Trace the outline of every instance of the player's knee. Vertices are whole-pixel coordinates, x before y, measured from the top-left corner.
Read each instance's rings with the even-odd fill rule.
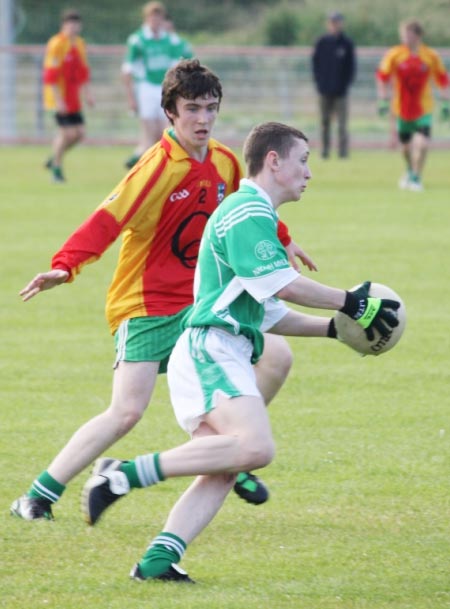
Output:
[[[240,469],[245,470],[245,471],[264,467],[271,463],[275,454],[275,446],[272,438],[268,438],[264,440],[252,440],[250,439],[245,442],[245,446],[241,450],[241,455],[243,462]]]
[[[287,377],[292,366],[293,362],[293,355],[291,350],[287,342],[283,341],[283,347],[279,350],[278,354],[277,362],[278,364],[279,374],[283,379]]]
[[[118,408],[110,407],[110,414],[114,417],[116,425],[116,433],[117,437],[121,437],[127,433],[139,422],[143,415],[143,410],[141,409],[131,407],[123,408]]]
[[[83,140],[85,136],[85,132],[84,129],[77,129],[73,135],[73,143],[77,143]]]
[[[287,342],[283,339],[279,338],[276,342],[272,342],[270,349],[266,352],[266,366],[268,377],[276,378],[282,381],[287,377],[292,366],[293,360],[292,352]]]

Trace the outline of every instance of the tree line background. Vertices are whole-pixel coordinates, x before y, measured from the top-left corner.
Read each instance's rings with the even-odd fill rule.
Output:
[[[346,29],[359,46],[390,46],[398,41],[398,23],[404,18],[417,17],[424,24],[426,42],[435,46],[450,46],[450,0],[341,0],[337,2],[329,0],[221,0],[217,2],[209,0],[165,0],[165,4],[179,32],[194,44],[291,46],[296,45],[308,46],[323,32],[325,15],[336,9],[345,14]],[[143,0],[101,0],[69,0],[65,2],[58,0],[16,0],[16,42],[24,44],[43,44],[59,27],[59,16],[65,8],[74,7],[80,10],[84,19],[83,35],[88,42],[94,44],[123,44],[130,33],[140,25]]]

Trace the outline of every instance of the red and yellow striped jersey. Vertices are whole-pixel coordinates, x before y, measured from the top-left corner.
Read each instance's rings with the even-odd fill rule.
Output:
[[[107,295],[106,315],[112,334],[124,319],[146,316],[162,316],[174,314],[193,303],[193,282],[200,241],[207,219],[225,197],[238,189],[241,172],[239,162],[232,151],[212,138],[209,142],[207,157],[203,162],[196,161],[179,145],[170,130],[166,130],[161,140],[146,152],[138,163],[85,222],[73,233],[52,259],[52,268],[65,270],[71,274],[68,281],[72,281],[84,265],[96,261],[122,233],[122,243],[115,273]],[[286,246],[291,240],[285,225],[279,221],[278,236]]]
[[[431,112],[433,107],[432,82],[442,89],[449,84],[449,77],[441,58],[435,50],[421,43],[417,53],[413,54],[406,45],[400,45],[390,48],[383,58],[377,71],[377,78],[384,82],[392,80],[394,91],[392,108],[395,115],[404,120],[415,120],[420,117]]]
[[[55,99],[53,87],[58,87],[69,114],[81,111],[80,87],[89,80],[89,70],[86,53],[85,44],[82,38],[77,36],[73,45],[68,36],[61,32],[48,40],[44,61],[43,79],[44,83],[44,107],[49,110],[55,109]]]

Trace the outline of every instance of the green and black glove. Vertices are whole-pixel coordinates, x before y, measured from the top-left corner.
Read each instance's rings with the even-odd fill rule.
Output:
[[[441,105],[439,116],[440,120],[445,121],[450,119],[450,101],[448,100],[442,100]]]
[[[374,329],[378,330],[381,336],[388,336],[392,328],[398,326],[399,322],[395,315],[387,309],[396,310],[400,307],[400,303],[394,300],[370,297],[369,293],[371,282],[366,280],[358,289],[346,292],[345,305],[339,310],[349,316],[362,326],[369,341],[374,340]]]
[[[390,104],[388,99],[381,99],[378,101],[378,105],[377,109],[379,116],[383,117],[387,115],[389,112],[390,108]]]

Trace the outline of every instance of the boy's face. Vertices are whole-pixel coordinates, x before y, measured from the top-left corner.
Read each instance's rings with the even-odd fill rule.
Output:
[[[63,23],[63,29],[67,35],[71,37],[76,36],[77,36],[81,33],[82,27],[82,21],[80,20],[70,19],[72,20],[68,20]]]
[[[413,47],[417,45],[420,41],[420,37],[410,28],[406,27],[401,27],[399,31],[400,41],[405,45],[409,47]]]
[[[311,172],[308,165],[309,149],[307,142],[302,139],[296,139],[287,157],[283,158],[279,157],[279,168],[276,174],[276,179],[283,192],[283,198],[284,202],[299,200],[303,192],[306,188],[307,182],[312,176]]]
[[[176,104],[177,114],[166,112],[173,123],[177,137],[181,145],[189,152],[200,149],[207,146],[219,109],[219,99],[211,94],[208,94],[203,97],[199,97],[192,100],[181,97],[177,99]]]
[[[159,11],[154,11],[146,15],[145,20],[146,25],[154,32],[158,32],[163,27],[164,23],[164,14]]]

